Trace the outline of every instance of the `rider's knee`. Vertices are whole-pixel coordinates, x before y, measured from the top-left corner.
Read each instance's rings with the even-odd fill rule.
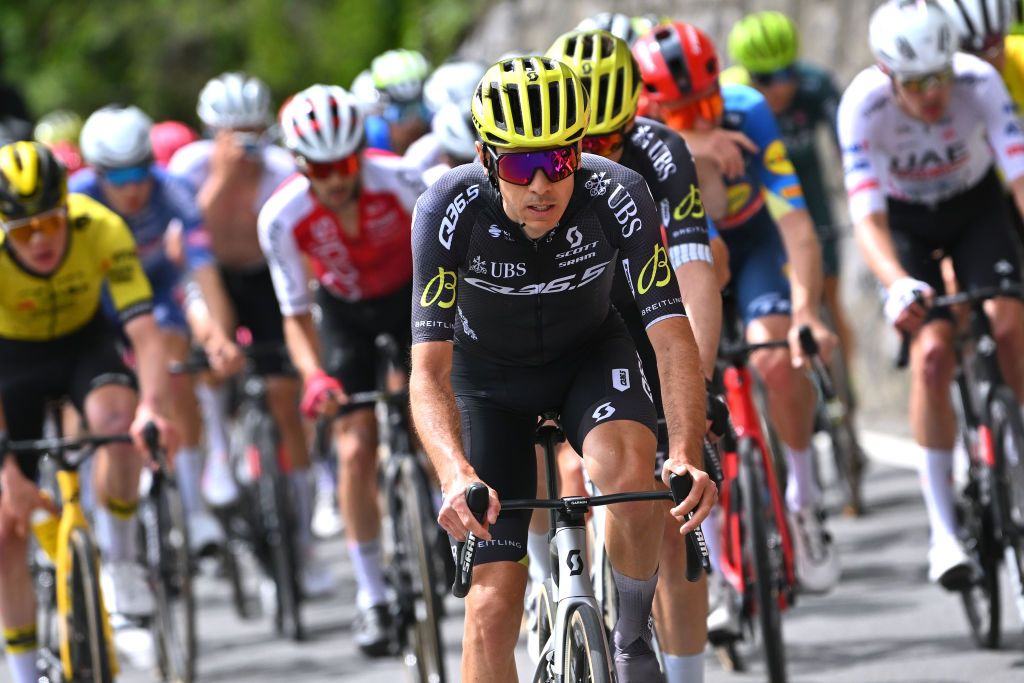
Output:
[[[475,638],[495,645],[496,641],[517,638],[523,610],[523,597],[514,595],[515,591],[505,590],[487,590],[475,595],[466,618],[466,639]]]
[[[1005,350],[1020,351],[1024,345],[1024,322],[1019,314],[999,315],[992,320],[993,335],[999,348]]]
[[[25,564],[27,540],[25,537],[19,536],[15,533],[13,528],[9,527],[0,531],[0,574],[6,574],[11,566],[18,563]]]
[[[933,338],[922,339],[922,376],[926,386],[933,389],[945,391],[952,378],[954,367],[954,359],[949,345],[946,340]]]
[[[790,358],[789,353],[786,349],[773,349],[756,352],[751,358],[751,363],[769,391],[784,393],[792,389],[795,385],[796,377]]]
[[[372,412],[368,412],[368,417],[360,413],[355,413],[343,419],[337,441],[337,449],[340,467],[356,476],[375,474],[377,465],[376,454],[376,435]]]

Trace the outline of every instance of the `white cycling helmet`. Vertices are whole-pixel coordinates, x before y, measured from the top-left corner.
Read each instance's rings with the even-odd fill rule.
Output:
[[[373,84],[377,91],[389,101],[402,103],[415,101],[422,96],[423,86],[430,69],[425,57],[417,51],[406,49],[394,49],[385,52],[373,59],[370,68]]]
[[[961,47],[966,51],[979,53],[1000,43],[1008,31],[1013,10],[1010,0],[938,0],[940,4],[956,25],[959,33]]]
[[[364,114],[360,100],[340,86],[317,84],[295,94],[280,112],[280,123],[285,146],[296,154],[310,161],[326,162],[344,158],[359,150],[363,142],[364,130]]]
[[[458,160],[467,161],[471,160],[477,156],[475,144],[477,140],[476,132],[472,122],[470,109],[453,102],[449,102],[441,107],[432,119],[432,131],[447,154]]]
[[[621,13],[601,12],[583,20],[576,26],[576,30],[604,30],[621,39],[631,45],[639,36],[634,29],[632,17]]]
[[[197,112],[201,121],[210,128],[261,128],[270,124],[272,120],[270,109],[270,92],[268,86],[261,79],[239,72],[228,72],[210,80],[201,91],[198,99]]]
[[[486,70],[486,66],[479,62],[471,61],[454,61],[443,64],[435,69],[424,85],[423,96],[425,105],[433,112],[439,112],[446,103],[453,103],[464,105],[465,110],[469,110],[473,94]]]
[[[914,77],[939,72],[951,66],[954,54],[958,48],[958,36],[955,23],[943,9],[930,0],[890,0],[874,11],[869,26],[869,39],[871,50],[883,69],[894,76],[903,77]]]
[[[109,105],[98,110],[88,117],[81,131],[79,142],[82,155],[86,163],[98,168],[113,169],[144,165],[153,161],[153,153],[150,138],[150,130],[153,124],[151,119],[136,106],[123,107],[118,105]]]

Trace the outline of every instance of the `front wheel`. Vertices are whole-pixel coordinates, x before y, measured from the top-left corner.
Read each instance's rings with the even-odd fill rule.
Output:
[[[744,553],[749,563],[750,583],[747,588],[753,595],[744,596],[745,601],[751,598],[757,614],[770,683],[786,683],[786,666],[780,607],[780,583],[772,567],[770,552],[767,520],[774,514],[764,495],[766,489],[761,451],[753,440],[746,438],[739,442],[738,452],[740,460],[739,473],[739,482],[741,494]]]
[[[443,570],[436,556],[434,543],[427,541],[435,536],[431,522],[432,516],[430,492],[426,476],[415,457],[410,455],[393,457],[401,457],[388,495],[393,533],[392,582],[396,590],[402,622],[401,626],[405,631],[403,660],[417,680],[424,683],[443,683],[445,679],[443,648],[440,632],[440,605],[434,590],[440,579],[439,575]]]
[[[70,611],[65,617],[61,637],[62,660],[70,664],[70,670],[64,670],[64,680],[85,683],[112,683],[114,679],[114,657],[110,633],[101,599],[98,571],[98,555],[90,537],[83,529],[72,529],[69,541],[70,566],[67,578],[70,601]]]
[[[994,536],[990,512],[981,504],[977,479],[973,475],[957,501],[956,508],[957,516],[966,551],[981,568],[981,572],[960,595],[973,639],[979,648],[998,649],[1001,637],[1001,617],[998,544]]]
[[[998,387],[990,400],[989,415],[994,450],[997,454],[995,461],[993,490],[998,532],[1001,537],[1009,582],[1019,615],[1024,619],[1024,423],[1015,397],[1008,387]]]
[[[611,683],[613,677],[610,670],[611,661],[601,618],[593,608],[585,604],[574,606],[567,619],[563,654],[563,680],[567,683]]]

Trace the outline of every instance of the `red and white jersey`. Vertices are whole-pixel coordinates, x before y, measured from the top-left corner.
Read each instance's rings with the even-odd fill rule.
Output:
[[[899,106],[889,77],[876,67],[865,69],[855,78],[842,97],[838,113],[838,133],[843,152],[845,180],[851,216],[855,223],[874,212],[886,213],[886,197],[931,205],[961,193],[977,184],[996,160],[1008,182],[1024,175],[1024,138],[1014,105],[998,72],[985,62],[973,56],[957,53],[953,62],[955,79],[946,113],[937,123],[929,124],[909,116]]]
[[[315,276],[330,293],[349,302],[383,297],[408,284],[412,275],[411,238],[411,214],[417,199],[424,189],[421,169],[388,152],[369,150],[362,154],[361,175],[358,202],[359,223],[353,235],[347,234],[335,213],[323,207],[313,194],[308,178],[296,174],[279,187],[260,211],[258,225],[260,244],[266,256],[282,314],[287,316],[307,312],[311,302],[304,257],[308,255]]]

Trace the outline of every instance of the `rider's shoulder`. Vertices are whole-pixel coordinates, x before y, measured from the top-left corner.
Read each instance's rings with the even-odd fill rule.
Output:
[[[988,62],[973,55],[958,52],[954,55],[953,64],[953,70],[955,78],[955,87],[972,87],[1001,79],[999,72]]]
[[[86,194],[77,192],[70,192],[67,198],[68,219],[69,225],[76,233],[84,231],[94,235],[102,233],[109,229],[127,229],[126,223],[115,212],[96,199]]]
[[[291,152],[284,148],[273,144],[269,144],[264,146],[262,154],[264,166],[267,169],[276,177],[285,178],[294,173],[296,169],[294,157]]]
[[[98,196],[99,188],[99,183],[98,176],[94,168],[86,166],[72,173],[68,178],[68,192],[87,194],[95,198]]]
[[[751,86],[738,83],[730,83],[721,86],[721,92],[726,110],[734,112],[742,112],[752,110],[765,103],[765,98],[757,89]]]
[[[314,198],[310,190],[310,183],[307,177],[301,174],[295,173],[281,184],[265,202],[259,213],[259,223],[287,221],[297,223],[312,212],[316,206]]]
[[[478,196],[482,187],[487,187],[489,182],[485,169],[479,162],[471,162],[453,168],[444,173],[422,193],[417,203],[419,210],[435,210],[444,211],[447,205],[461,195],[472,195],[472,200]]]
[[[204,169],[208,166],[213,147],[213,140],[204,139],[192,142],[177,150],[168,164],[168,171],[173,175],[187,177],[196,172]]]
[[[842,105],[847,107],[854,106],[865,111],[874,111],[893,99],[893,93],[890,78],[876,65],[872,65],[859,72],[852,80],[842,96]]]

